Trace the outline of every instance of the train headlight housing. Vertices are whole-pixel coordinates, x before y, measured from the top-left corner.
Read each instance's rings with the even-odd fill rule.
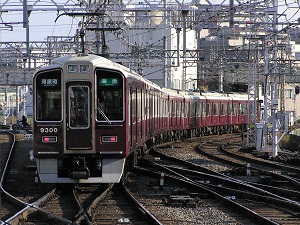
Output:
[[[80,73],[89,73],[90,71],[90,66],[88,65],[80,65]]]
[[[118,141],[118,140],[117,136],[102,136],[102,143],[117,143]]]
[[[68,72],[71,73],[77,73],[78,72],[78,68],[77,65],[68,65]]]

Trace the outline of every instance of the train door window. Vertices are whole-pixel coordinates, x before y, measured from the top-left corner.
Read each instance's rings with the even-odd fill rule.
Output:
[[[68,90],[68,94],[69,98],[68,103],[69,101],[69,123],[71,128],[79,128],[77,127],[84,128],[88,128],[89,126],[90,117],[89,108],[90,110],[89,103],[90,102],[89,95],[89,87],[87,86],[70,86]]]
[[[153,100],[154,102],[153,98],[153,94],[151,92],[150,94],[149,108],[150,110],[150,119],[154,118],[153,117],[153,107],[154,109],[153,104]]]
[[[177,123],[180,127],[182,124],[182,120],[185,116],[185,102],[177,102],[177,108],[176,106],[177,112],[177,117],[178,123]]]
[[[197,103],[193,102],[191,104],[191,111],[190,115],[191,117],[195,117],[196,111],[195,112],[196,108],[196,104]]]
[[[170,104],[169,105],[169,111],[170,117],[173,117],[174,111],[174,100],[171,100]]]
[[[162,111],[162,97],[160,96],[158,96],[158,103],[159,107],[158,105],[159,111],[158,115],[160,119],[161,117],[162,119],[163,114],[162,116],[163,109]]]
[[[173,109],[172,107],[172,113],[173,117],[176,117],[176,112],[177,114],[176,107],[176,101],[174,101],[176,100],[172,101],[172,105]]]
[[[206,115],[206,105],[208,104],[204,103],[203,102],[202,109],[202,116],[205,117]]]
[[[247,108],[245,103],[241,103],[240,106],[240,115],[246,115],[247,112]]]
[[[124,81],[123,76],[121,73],[113,71],[96,69],[97,83],[97,103],[96,101],[97,107],[97,121],[107,121],[107,122],[111,120],[116,121],[120,120],[123,121],[124,117]]]
[[[156,95],[154,92],[153,96],[153,100],[154,110],[154,118],[158,117],[157,116],[157,110],[156,99]]]
[[[222,103],[221,106],[221,115],[227,115],[227,104],[226,103]]]
[[[217,103],[213,103],[213,115],[215,116],[219,115],[219,104]]]
[[[185,117],[189,117],[188,116],[190,112],[189,111],[190,102],[186,102],[185,107]]]
[[[232,113],[232,115],[237,115],[237,105],[235,104],[233,104]]]
[[[61,70],[54,70],[52,71],[42,72],[37,75],[35,80],[36,94],[35,107],[36,105],[36,121],[62,121],[62,103],[61,80]]]
[[[136,122],[136,89],[132,88],[131,91],[131,100],[132,108],[131,112],[132,122],[134,125]]]
[[[233,107],[231,102],[229,105],[229,115],[233,115]]]
[[[147,91],[143,92],[142,98],[143,104],[143,110],[142,108],[143,114],[143,120],[146,120],[147,118],[148,113],[147,110],[147,92],[145,92]]]
[[[160,117],[159,116],[159,97],[156,93],[156,118]],[[159,123],[159,120],[158,121]],[[159,125],[159,124],[158,123],[158,125]]]
[[[137,89],[136,96],[137,116],[137,122],[140,122],[141,120],[141,90],[139,89]]]
[[[199,115],[199,111],[200,113],[199,109],[200,105],[199,106],[199,102],[196,102],[195,105],[195,116],[198,117]]]
[[[211,114],[211,105],[212,104],[208,103],[206,105],[206,116],[210,116]]]

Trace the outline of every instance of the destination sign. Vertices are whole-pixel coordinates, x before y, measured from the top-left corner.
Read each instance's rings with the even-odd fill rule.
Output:
[[[119,80],[121,79],[117,78],[100,78],[99,81],[99,86],[119,86],[120,82]]]
[[[59,79],[51,78],[46,78],[48,79],[43,79],[39,80],[42,82],[40,84],[43,86],[57,86],[59,85],[58,80]]]

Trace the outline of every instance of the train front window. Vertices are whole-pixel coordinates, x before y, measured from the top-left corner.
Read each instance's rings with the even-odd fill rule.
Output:
[[[68,90],[69,104],[69,123],[71,128],[88,128],[89,126],[89,93],[89,88],[90,87],[77,85],[78,86],[70,86]]]
[[[96,70],[97,80],[97,121],[105,121],[110,123],[110,121],[123,121],[124,117],[124,99],[123,94],[124,96],[123,83],[124,83],[123,79],[123,75],[114,71],[104,70]]]
[[[61,70],[54,70],[52,71],[42,72],[37,75],[35,80],[36,92],[36,97],[35,101],[36,109],[35,114],[36,112],[36,121],[61,121],[62,117],[62,107],[61,100],[62,96],[61,91]]]

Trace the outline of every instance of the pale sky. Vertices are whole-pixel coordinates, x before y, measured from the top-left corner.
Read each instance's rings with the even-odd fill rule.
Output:
[[[49,12],[35,11],[30,14],[29,20],[29,30],[30,34],[29,37],[30,41],[45,41],[48,36],[73,36],[77,28],[78,28],[79,18],[74,18],[67,16],[60,16],[56,22],[55,21],[58,15],[54,12]],[[23,26],[23,24],[14,24],[23,21],[23,17],[22,12],[16,12],[5,15],[5,12],[2,16],[2,23],[7,23],[11,22],[13,27],[13,32],[6,28],[2,29],[6,26],[1,25],[0,36],[0,41],[4,42],[9,41],[26,41],[26,30]]]
[[[45,41],[48,36],[72,36],[74,35],[80,21],[81,17],[74,18],[69,16],[60,16],[56,22],[55,21],[58,15],[57,12],[43,11],[33,11],[29,17],[30,31],[30,41]],[[21,22],[23,21],[23,16],[21,11],[16,11],[12,12],[4,13],[0,16],[0,23],[10,23],[13,27],[13,31],[11,31],[2,24],[0,24],[0,41],[3,42],[26,41],[26,30],[23,26]],[[279,7],[278,13],[282,12],[286,15],[280,17],[281,22],[295,22],[300,16],[299,10],[299,6],[297,2],[293,0],[287,0],[285,1],[281,0],[277,2]],[[211,0],[210,2],[213,4],[219,4],[222,2],[219,0]],[[22,8],[22,2],[18,2],[15,5],[19,4],[18,8]],[[224,4],[229,4],[229,0],[227,0],[221,3]],[[56,2],[67,2],[62,0],[56,0]],[[3,0],[0,0],[0,7],[2,4]],[[28,0],[28,6],[32,3]],[[238,5],[237,1],[235,1],[234,5]],[[245,1],[238,1],[242,3]],[[47,2],[43,0],[41,2]],[[153,2],[153,0],[149,2]],[[185,1],[185,3],[189,1]]]

